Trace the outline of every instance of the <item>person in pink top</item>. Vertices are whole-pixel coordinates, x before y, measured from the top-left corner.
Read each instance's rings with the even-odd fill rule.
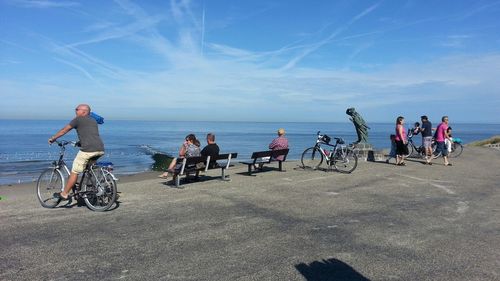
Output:
[[[435,153],[436,156],[440,153],[441,153],[444,159],[444,165],[447,166],[452,166],[452,165],[448,160],[448,149],[446,148],[445,141],[446,139],[450,140],[451,137],[449,135],[447,131],[448,127],[448,116],[443,116],[442,119],[442,123],[439,124],[436,130],[435,137],[435,139],[437,146]]]
[[[396,126],[395,131],[396,139],[395,137],[396,145],[396,165],[400,166],[404,166],[407,164],[403,161],[408,154],[407,140],[406,131],[403,125],[404,125],[404,117],[400,116],[396,119]]]

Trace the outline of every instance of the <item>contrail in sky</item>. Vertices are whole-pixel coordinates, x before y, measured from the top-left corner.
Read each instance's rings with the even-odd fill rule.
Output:
[[[205,25],[205,4],[203,5],[202,22],[201,39],[201,54],[203,57],[204,45],[204,41]]]

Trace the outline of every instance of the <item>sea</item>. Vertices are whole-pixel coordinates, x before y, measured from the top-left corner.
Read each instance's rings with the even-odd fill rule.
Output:
[[[150,171],[154,162],[153,155],[160,153],[176,156],[186,135],[193,133],[205,145],[205,135],[210,132],[216,134],[216,141],[221,149],[221,153],[238,152],[238,161],[249,159],[253,151],[266,150],[269,144],[276,135],[277,129],[284,128],[290,145],[290,151],[287,159],[298,160],[305,149],[314,145],[318,130],[332,137],[342,137],[348,144],[356,141],[357,137],[353,124],[346,122],[236,122],[186,121],[140,121],[106,120],[104,124],[98,126],[107,152],[100,160],[113,162],[115,175],[125,175]],[[59,155],[58,145],[48,146],[47,139],[67,124],[69,120],[0,120],[0,185],[30,182],[36,181],[41,171],[49,166]],[[494,135],[500,135],[500,124],[458,124],[452,124],[454,137],[458,137],[465,143],[488,138]],[[369,123],[369,141],[377,149],[385,149],[390,147],[389,135],[394,132],[394,122],[389,123]],[[65,155],[66,163],[71,163],[77,152],[77,148],[69,147]],[[59,139],[70,140],[77,140],[76,132],[72,131]],[[416,142],[420,144],[420,137],[416,137]]]

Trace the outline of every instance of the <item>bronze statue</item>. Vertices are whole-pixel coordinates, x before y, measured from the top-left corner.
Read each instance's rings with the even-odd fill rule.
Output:
[[[349,108],[346,110],[346,114],[351,116],[351,118],[349,118],[353,123],[355,127],[358,138],[358,139],[355,143],[355,144],[360,143],[368,143],[368,129],[370,129],[366,124],[366,123],[359,113],[356,112],[355,108]]]

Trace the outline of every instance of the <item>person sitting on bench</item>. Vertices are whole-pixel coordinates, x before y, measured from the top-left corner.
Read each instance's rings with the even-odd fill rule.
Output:
[[[285,134],[285,129],[281,128],[277,131],[278,136],[269,144],[269,149],[274,150],[288,149],[288,141],[286,137],[284,136]],[[271,160],[277,160],[281,161],[284,159],[284,155],[281,155],[276,158]],[[264,164],[260,163],[258,169],[262,169]]]
[[[217,165],[216,158],[219,154],[220,150],[218,145],[215,142],[215,134],[211,133],[208,133],[206,137],[207,144],[201,151],[201,156],[206,157],[210,156],[211,158],[210,163],[208,163],[210,169],[211,168],[215,168]]]
[[[288,149],[288,141],[286,137],[284,136],[285,134],[285,130],[282,128],[281,128],[277,130],[278,137],[273,140],[269,145],[269,149],[274,150]],[[283,161],[284,157],[284,155],[282,155],[272,160],[278,160]]]
[[[196,138],[195,134],[190,134],[186,136],[185,141],[181,147],[179,153],[179,158],[200,156],[200,143]],[[167,170],[167,171],[160,175],[158,177],[166,179],[168,177],[168,173],[174,173],[176,169],[180,169],[181,167],[181,163],[178,164],[180,165],[176,165],[178,161],[179,162],[177,158],[174,158],[170,164],[168,169]]]

